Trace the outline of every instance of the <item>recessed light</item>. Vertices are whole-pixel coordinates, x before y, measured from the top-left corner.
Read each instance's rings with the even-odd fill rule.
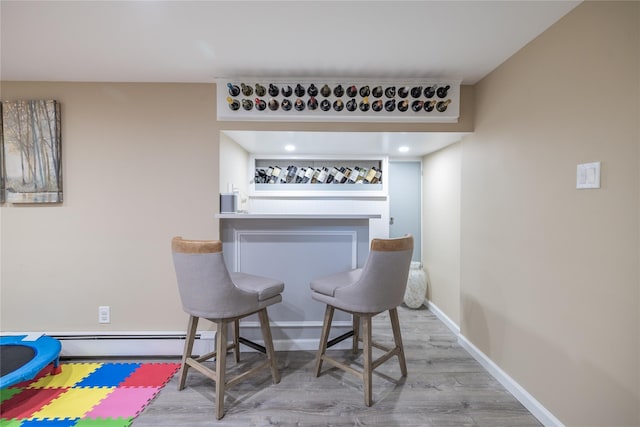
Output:
[[[295,150],[295,146],[293,145],[286,145],[284,148],[285,150],[291,152],[289,151],[293,151]]]
[[[407,152],[409,151],[409,147],[407,146],[402,146],[398,148],[398,151],[401,152]]]

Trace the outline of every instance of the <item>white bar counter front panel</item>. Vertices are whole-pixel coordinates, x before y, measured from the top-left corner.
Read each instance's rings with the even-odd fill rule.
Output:
[[[380,218],[380,215],[327,215],[237,214],[219,214],[221,235],[225,260],[229,271],[238,271],[280,279],[285,283],[282,303],[270,306],[268,310],[273,329],[274,343],[277,350],[316,350],[320,336],[325,306],[311,298],[309,283],[315,278],[363,266],[368,256],[369,248],[369,219]],[[241,334],[250,339],[261,340],[258,321],[252,316],[241,322]],[[351,329],[351,315],[336,311],[334,317],[334,329],[331,336],[338,335]],[[344,341],[346,347],[350,346],[350,342]]]

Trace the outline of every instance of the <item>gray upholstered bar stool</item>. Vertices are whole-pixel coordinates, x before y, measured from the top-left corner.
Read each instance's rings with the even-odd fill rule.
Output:
[[[267,307],[281,301],[284,284],[278,280],[242,273],[229,272],[225,265],[222,252],[222,243],[218,241],[185,240],[180,237],[173,237],[172,242],[173,259],[183,310],[189,314],[188,326],[178,386],[180,391],[184,388],[188,369],[192,367],[201,373],[214,380],[216,385],[216,416],[218,420],[224,416],[224,397],[225,389],[266,368],[270,368],[274,384],[281,380],[277,367],[267,311]],[[245,344],[266,354],[267,358],[264,363],[230,379],[226,379],[226,354],[229,349],[234,348],[236,362],[239,362],[239,343]],[[196,358],[191,356],[199,318],[204,318],[216,323],[216,351]],[[258,314],[265,343],[264,347],[239,336],[239,319],[256,313]],[[228,325],[234,324],[233,344],[227,345]],[[202,363],[216,356],[216,366],[214,371]]]
[[[398,356],[402,376],[407,376],[407,370],[397,311],[397,306],[403,302],[413,250],[413,237],[409,235],[401,238],[389,239],[373,239],[369,256],[363,268],[352,270],[313,280],[310,285],[313,299],[326,304],[325,314],[314,374],[319,377],[323,361],[361,378],[364,383],[364,398],[366,406],[372,406],[372,371],[393,356]],[[357,354],[358,348],[360,321],[362,322],[362,336],[364,359],[362,372],[326,355],[327,348],[353,336],[353,352]],[[389,312],[395,346],[391,348],[372,341],[371,317],[388,310]],[[335,309],[353,314],[353,330],[329,341],[329,336],[333,314]],[[372,346],[386,352],[377,359],[372,361]]]

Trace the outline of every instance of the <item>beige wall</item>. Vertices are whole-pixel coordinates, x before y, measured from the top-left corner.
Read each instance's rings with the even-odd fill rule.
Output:
[[[3,82],[2,99],[47,98],[60,100],[62,108],[64,203],[58,206],[6,206],[2,208],[2,291],[1,324],[4,331],[163,330],[181,330],[186,321],[180,307],[170,254],[170,238],[178,233],[188,237],[213,238],[218,236],[218,227],[212,216],[218,205],[218,143],[212,113],[215,109],[215,94],[210,85],[157,84],[9,83]],[[111,305],[112,324],[97,324],[98,305]]]
[[[247,200],[249,187],[249,183],[247,178],[249,175],[249,154],[246,150],[233,140],[223,133],[220,133],[220,146],[219,150],[220,154],[219,174],[220,178],[220,192],[228,192],[230,184],[237,189],[239,194],[238,207],[239,210],[246,210],[248,204]]]
[[[219,238],[218,223],[214,217],[219,205],[220,175],[220,130],[418,131],[446,131],[463,132],[472,130],[472,106],[469,100],[470,87],[461,89],[461,118],[459,123],[446,124],[396,123],[332,123],[216,122],[215,84],[138,84],[90,83],[1,82],[1,99],[56,99],[62,103],[62,127],[64,204],[51,206],[3,206],[1,217],[0,327],[2,331],[35,331],[58,332],[93,331],[179,331],[184,329],[186,321],[179,302],[169,247],[170,238],[177,234],[192,238]],[[111,305],[112,323],[97,324],[98,305]]]
[[[434,304],[454,322],[460,325],[460,206],[461,184],[461,143],[456,143],[423,158],[423,230],[422,234],[424,267],[429,279],[428,300]]]
[[[503,64],[476,86],[475,134],[463,140],[461,215],[461,332],[566,425],[639,426],[639,282],[639,168],[640,2],[584,2],[535,40]],[[575,190],[577,163],[602,161],[602,188],[598,190]]]

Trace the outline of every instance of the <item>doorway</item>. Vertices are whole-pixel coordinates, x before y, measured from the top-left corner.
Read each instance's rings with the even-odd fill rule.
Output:
[[[422,176],[422,163],[419,159],[409,161],[389,161],[389,198],[390,220],[389,233],[390,237],[400,237],[406,234],[412,234],[414,238],[414,248],[412,261],[421,261],[421,236]]]

